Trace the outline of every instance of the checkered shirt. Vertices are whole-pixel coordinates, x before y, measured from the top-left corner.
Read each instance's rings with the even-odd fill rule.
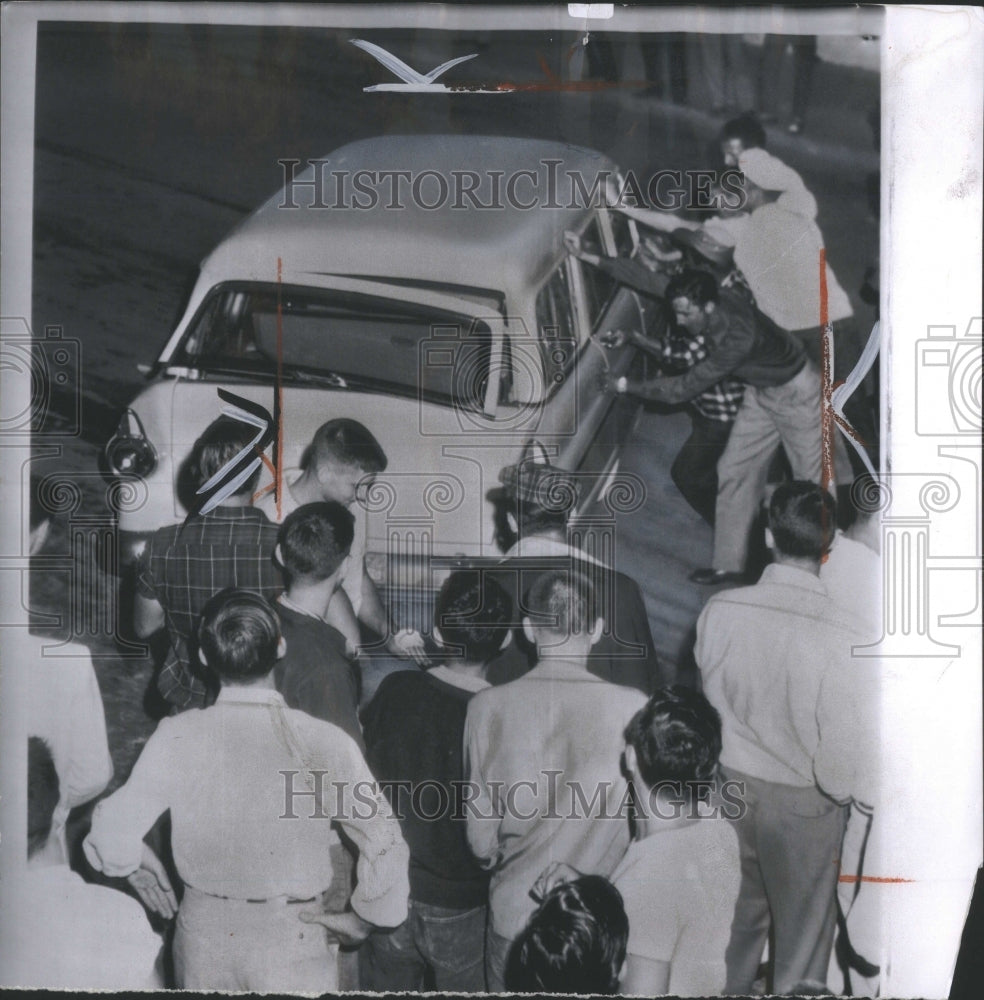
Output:
[[[185,525],[171,525],[157,530],[149,541],[140,566],[136,591],[143,597],[158,601],[163,608],[170,644],[157,684],[163,697],[180,710],[204,706],[213,700],[206,685],[190,664],[192,650],[198,649],[194,639],[201,611],[210,596],[228,586],[256,591],[273,602],[283,589],[281,574],[272,559],[279,529],[260,511],[250,507],[219,507],[208,513],[191,518]]]
[[[707,419],[728,423],[733,422],[742,401],[745,385],[742,381],[731,377],[725,377],[701,393],[690,401],[695,410]],[[672,325],[663,341],[660,359],[664,368],[676,374],[683,374],[706,357],[708,353],[704,335],[694,335],[685,329]]]

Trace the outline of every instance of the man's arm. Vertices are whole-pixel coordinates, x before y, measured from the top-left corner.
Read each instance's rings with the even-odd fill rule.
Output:
[[[708,355],[687,372],[676,376],[666,376],[648,380],[626,379],[623,390],[616,385],[615,389],[649,400],[670,404],[686,402],[733,373],[745,360],[754,346],[757,332],[751,311],[735,307],[719,307],[710,316],[706,336]]]
[[[666,232],[671,232],[679,227],[694,230],[701,228],[701,224],[690,220],[684,219],[668,211],[625,205],[615,205],[614,209],[654,229]]]
[[[499,828],[501,824],[501,804],[498,797],[493,797],[490,786],[484,775],[484,759],[488,749],[488,738],[483,712],[475,711],[476,703],[482,697],[481,693],[473,698],[467,710],[463,742],[463,771],[471,798],[466,810],[466,831],[468,843],[473,854],[485,868],[493,868],[500,859]]]
[[[164,718],[148,740],[125,784],[112,795],[98,803],[93,813],[91,828],[83,843],[85,855],[92,866],[112,877],[129,877],[148,859],[143,838],[157,820],[170,806],[169,788],[176,769],[173,748],[180,742],[172,728],[175,720]]]
[[[427,666],[430,662],[425,649],[423,638],[418,631],[410,629],[399,629],[391,619],[380,598],[376,587],[366,570],[362,576],[362,585],[359,618],[368,628],[385,639],[387,650],[399,657],[412,659],[422,666]]]
[[[408,876],[409,851],[388,801],[380,790],[355,742],[346,736],[338,764],[339,774],[344,773],[348,779],[339,792],[341,803],[336,820],[358,849],[357,882],[351,898],[352,909],[363,922],[382,927],[396,927],[406,919],[408,910],[409,884]]]

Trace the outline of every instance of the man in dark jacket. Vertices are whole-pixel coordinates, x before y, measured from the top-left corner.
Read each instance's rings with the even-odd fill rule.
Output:
[[[686,271],[671,280],[665,291],[679,325],[705,338],[709,354],[685,374],[642,381],[620,378],[610,382],[609,390],[670,404],[689,400],[729,375],[746,382],[746,390],[725,451],[718,464],[719,483],[716,507],[713,567],[696,571],[691,577],[697,583],[712,584],[741,581],[745,568],[749,533],[764,492],[770,462],[781,442],[784,447],[795,478],[819,482],[821,470],[820,375],[797,342],[740,295],[730,290],[720,290],[714,277],[703,271]],[[644,339],[637,338],[638,346],[645,347]]]

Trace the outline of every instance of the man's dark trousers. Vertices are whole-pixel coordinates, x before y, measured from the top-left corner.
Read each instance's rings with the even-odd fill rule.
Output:
[[[717,492],[718,488],[717,463],[724,451],[733,425],[731,421],[713,420],[696,411],[691,409],[692,431],[671,466],[671,477],[678,490],[690,506],[710,525],[714,525]]]

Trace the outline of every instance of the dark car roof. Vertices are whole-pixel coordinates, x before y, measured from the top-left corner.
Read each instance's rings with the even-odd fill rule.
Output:
[[[283,188],[229,234],[204,263],[216,280],[273,280],[278,256],[282,260],[283,280],[307,283],[316,275],[344,275],[497,290],[511,297],[521,289],[537,286],[561,256],[563,230],[576,226],[588,210],[569,176],[576,173],[589,192],[600,173],[615,171],[615,164],[602,154],[577,146],[534,139],[433,135],[429,136],[383,136],[349,144],[322,158],[320,193],[310,186],[315,167],[299,172],[287,199]],[[358,171],[372,171],[361,175],[361,184],[376,191],[376,204],[369,208],[353,207],[357,201],[367,205],[371,196],[359,189]],[[379,179],[382,171],[409,171],[409,179]],[[476,207],[462,189],[474,185],[478,203],[495,207]],[[521,208],[516,202],[536,202],[536,208]],[[394,183],[399,207],[392,207]],[[312,207],[317,197],[328,207]],[[284,207],[291,200],[298,208]]]

